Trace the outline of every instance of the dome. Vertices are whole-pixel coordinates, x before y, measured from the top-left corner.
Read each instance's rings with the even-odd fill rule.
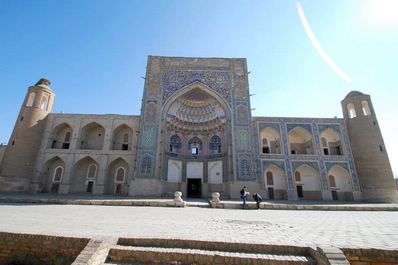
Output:
[[[172,103],[167,113],[167,124],[169,129],[175,130],[192,131],[196,132],[201,131],[207,131],[218,130],[222,128],[226,121],[225,111],[217,100],[203,90],[195,88],[181,96]]]
[[[365,94],[359,91],[352,91],[348,93],[345,98],[346,99],[351,97],[364,96]]]

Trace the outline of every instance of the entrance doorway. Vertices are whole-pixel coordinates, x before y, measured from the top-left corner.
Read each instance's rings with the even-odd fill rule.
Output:
[[[297,190],[298,198],[303,198],[303,187],[300,185],[298,185],[296,186]]]
[[[187,180],[187,197],[194,198],[200,198],[201,196],[201,179],[197,179],[192,178],[188,179]]]
[[[337,193],[337,191],[336,190],[332,190],[332,199],[334,200],[338,200]]]
[[[274,200],[274,189],[272,187],[268,187],[268,192],[269,198],[270,200]]]

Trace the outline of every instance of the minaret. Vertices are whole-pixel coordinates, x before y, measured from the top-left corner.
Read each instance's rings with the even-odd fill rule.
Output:
[[[347,127],[349,137],[353,155],[362,191],[362,200],[367,201],[394,202],[398,201],[398,196],[391,167],[383,139],[372,103],[369,95],[364,94],[358,91],[352,91],[341,101],[344,119]]]
[[[1,192],[29,191],[30,187],[30,181],[33,175],[36,159],[38,155],[45,126],[47,114],[51,113],[55,95],[50,86],[50,81],[45,79],[41,79],[33,86],[29,87],[18,116],[10,139],[8,144],[2,161],[0,174],[4,182],[0,188]]]

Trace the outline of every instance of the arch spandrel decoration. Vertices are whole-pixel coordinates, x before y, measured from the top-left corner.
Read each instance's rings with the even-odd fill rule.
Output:
[[[285,172],[286,170],[285,164],[284,161],[278,160],[264,160],[266,161],[262,161],[263,172],[265,170],[271,166],[275,166],[279,168]]]
[[[292,166],[292,170],[295,171],[296,171],[296,169],[303,165],[306,165],[310,167],[319,173],[320,171],[319,165],[318,162],[312,161],[293,161],[291,162]]]
[[[350,170],[348,164],[345,162],[339,163],[329,162],[325,162],[326,171],[329,172],[331,168],[333,168],[335,166],[339,166],[345,169],[349,172],[350,172]]]
[[[230,106],[231,102],[231,95],[230,86],[231,80],[230,73],[226,71],[188,71],[170,70],[163,73],[162,79],[163,95],[163,103],[177,91],[193,83],[197,82],[202,83],[218,93],[220,95],[227,101]]]

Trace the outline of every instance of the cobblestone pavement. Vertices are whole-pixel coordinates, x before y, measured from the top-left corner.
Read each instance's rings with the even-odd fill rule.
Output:
[[[333,245],[339,247],[398,249],[398,212],[364,212],[332,211],[244,210],[200,208],[166,208],[144,207],[100,206],[65,205],[6,204],[0,204],[0,231],[70,236],[99,236],[173,238],[219,241],[293,245],[307,246],[322,245]]]

